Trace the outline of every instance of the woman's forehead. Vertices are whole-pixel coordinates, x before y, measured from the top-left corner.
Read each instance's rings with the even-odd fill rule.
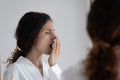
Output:
[[[51,21],[47,21],[43,26],[42,31],[46,30],[50,30],[54,31],[55,30],[52,22]]]

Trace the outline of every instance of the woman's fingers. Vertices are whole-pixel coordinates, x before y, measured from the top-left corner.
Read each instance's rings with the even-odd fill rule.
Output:
[[[58,54],[59,56],[60,52],[60,41],[58,37],[57,38],[57,45],[56,54]]]
[[[53,54],[58,54],[59,44],[58,38],[57,36],[54,40],[54,45],[53,50]]]
[[[56,37],[56,41],[55,46],[56,44],[55,50],[55,54],[57,54],[57,50],[58,44],[58,37]]]
[[[60,41],[58,37],[57,36],[55,40],[54,38],[53,48],[49,57],[49,63],[51,67],[53,65],[56,64],[58,57],[60,53]]]
[[[52,49],[53,49],[52,52],[53,55],[56,50],[56,39],[54,39],[54,44],[53,42]]]

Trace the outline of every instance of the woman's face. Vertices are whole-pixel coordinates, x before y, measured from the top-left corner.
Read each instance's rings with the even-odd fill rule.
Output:
[[[46,54],[50,54],[52,49],[52,45],[54,41],[52,40],[54,40],[56,36],[55,37],[55,32],[52,21],[48,20],[43,26],[42,29],[41,29],[37,39],[35,43],[35,46],[36,50],[37,50],[42,53]]]

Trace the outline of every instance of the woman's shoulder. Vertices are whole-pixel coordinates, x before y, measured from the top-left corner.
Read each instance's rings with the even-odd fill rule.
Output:
[[[12,72],[10,73],[14,72],[17,72],[18,70],[17,64],[18,65],[17,63],[12,63],[14,64],[10,64],[6,69],[5,72]]]
[[[7,66],[5,72],[13,72],[11,73],[15,72],[18,72],[20,67],[22,66],[24,61],[21,61],[21,57],[19,58],[17,58],[19,59],[15,62]]]
[[[17,76],[19,72],[18,67],[17,69],[17,64],[15,63],[11,64],[6,68],[6,69],[3,75],[3,80],[9,80],[9,78],[13,78],[13,76]]]

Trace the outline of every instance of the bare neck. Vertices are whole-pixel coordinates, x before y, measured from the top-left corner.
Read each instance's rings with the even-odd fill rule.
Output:
[[[30,60],[39,70],[39,71],[43,77],[43,68],[42,65],[43,67],[42,62],[42,53],[41,53],[38,51],[34,49],[33,49],[27,54],[26,58]]]

